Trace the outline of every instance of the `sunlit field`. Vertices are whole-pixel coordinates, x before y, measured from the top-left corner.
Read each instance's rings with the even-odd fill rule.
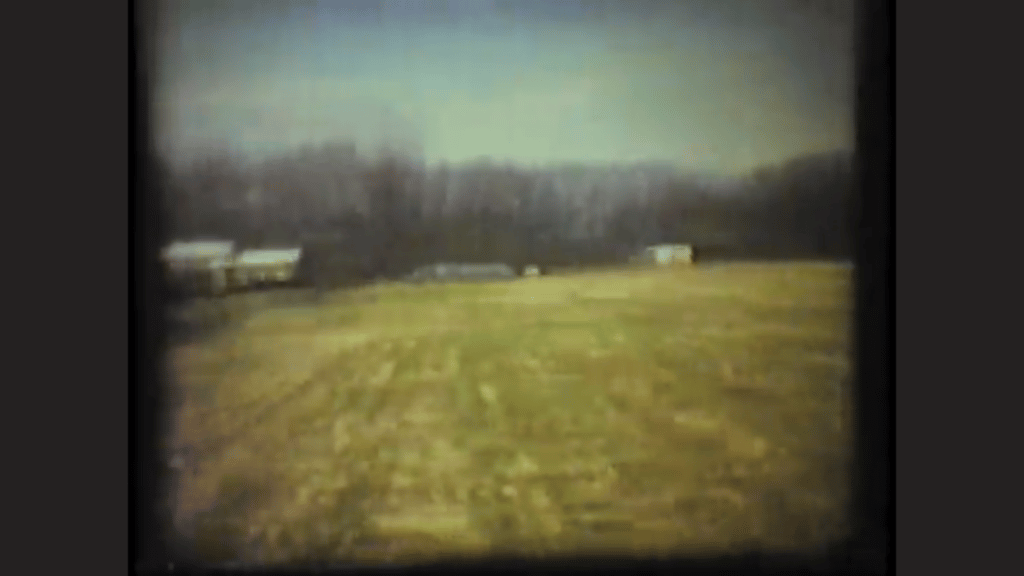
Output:
[[[778,551],[823,544],[844,535],[850,414],[851,269],[839,265],[811,264],[712,264],[674,270],[608,270],[501,282],[419,286],[388,284],[314,296],[300,291],[265,292],[194,303],[176,316],[194,323],[215,318],[221,327],[173,344],[167,358],[175,398],[168,444],[180,469],[170,497],[176,528],[204,560],[273,563],[336,559],[372,563],[516,554],[530,556],[719,553],[759,546]]]

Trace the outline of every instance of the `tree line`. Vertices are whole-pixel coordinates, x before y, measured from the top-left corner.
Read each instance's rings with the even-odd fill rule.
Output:
[[[361,157],[350,144],[329,144],[255,162],[242,161],[223,153],[211,153],[183,167],[159,161],[156,181],[170,238],[219,237],[252,246],[301,245],[305,250],[303,274],[320,282],[345,282],[400,275],[421,264],[436,261],[497,261],[520,267],[533,263],[544,267],[619,263],[644,245],[666,242],[692,243],[702,258],[848,258],[851,254],[854,181],[852,155],[840,152],[804,157],[780,165],[759,168],[746,177],[727,183],[709,182],[654,164],[611,166],[563,165],[537,168],[498,164],[483,160],[467,164],[427,167],[401,154],[385,153],[375,158]]]

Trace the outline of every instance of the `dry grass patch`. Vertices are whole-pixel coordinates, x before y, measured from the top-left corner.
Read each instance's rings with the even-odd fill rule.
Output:
[[[775,547],[814,544],[839,533],[842,524],[843,398],[836,385],[848,375],[848,302],[844,301],[849,275],[822,267],[731,267],[661,271],[612,271],[507,283],[419,286],[391,285],[325,295],[320,304],[229,312],[240,318],[216,337],[171,350],[169,364],[182,393],[172,445],[210,446],[199,465],[181,478],[176,516],[183,531],[194,535],[205,558],[232,558],[268,563],[334,558],[381,562],[506,552],[555,555],[574,551],[660,553],[670,550],[728,550],[753,542]]]

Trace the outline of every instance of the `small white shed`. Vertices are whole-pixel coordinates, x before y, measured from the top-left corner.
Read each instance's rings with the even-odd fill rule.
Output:
[[[692,264],[693,260],[693,250],[690,245],[680,244],[663,244],[647,247],[645,250],[644,260],[652,262],[659,266],[669,266],[675,264]]]
[[[227,288],[228,271],[232,264],[235,247],[234,241],[214,240],[198,240],[194,241],[176,241],[165,247],[161,254],[161,258],[167,270],[175,280],[201,284],[201,289],[208,289],[215,293],[223,292]]]
[[[295,277],[302,254],[302,248],[278,248],[274,249],[256,249],[244,250],[235,258],[233,267],[236,281],[243,286],[255,283],[278,282],[286,282],[291,280]]]

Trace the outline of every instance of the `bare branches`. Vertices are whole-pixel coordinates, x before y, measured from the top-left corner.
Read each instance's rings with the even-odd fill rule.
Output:
[[[164,204],[175,237],[216,236],[247,244],[306,243],[312,238],[331,238],[317,267],[320,277],[354,275],[364,278],[405,274],[420,264],[448,260],[502,261],[519,268],[527,263],[548,266],[622,261],[625,253],[647,244],[669,241],[714,246],[740,254],[762,252],[768,247],[778,254],[841,256],[849,247],[853,175],[849,157],[840,154],[811,157],[759,170],[727,192],[703,181],[674,174],[659,166],[615,167],[574,166],[526,169],[483,162],[460,166],[442,165],[431,169],[387,149],[373,159],[361,158],[353,146],[335,142],[247,165],[216,148],[183,170],[166,166],[159,175]]]

